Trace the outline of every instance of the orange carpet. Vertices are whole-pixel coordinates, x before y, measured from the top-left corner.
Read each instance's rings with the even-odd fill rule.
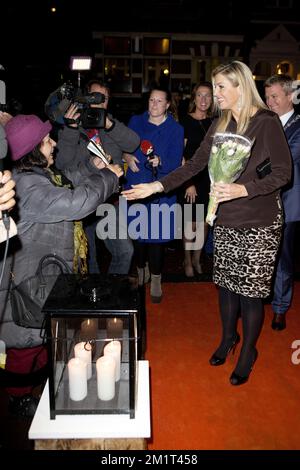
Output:
[[[257,344],[259,355],[248,383],[236,388],[229,383],[229,376],[234,368],[240,349],[240,345],[223,366],[211,367],[207,361],[219,343],[221,328],[218,311],[217,289],[211,282],[196,283],[163,283],[164,298],[160,305],[151,305],[147,289],[147,346],[146,359],[150,361],[151,381],[151,399],[152,437],[148,443],[149,450],[205,449],[209,450],[300,449],[300,365],[294,365],[291,360],[292,352],[291,346],[294,340],[300,340],[300,283],[296,282],[293,303],[287,318],[287,330],[275,333],[270,326],[272,315],[270,304],[265,307],[265,321],[262,333]]]

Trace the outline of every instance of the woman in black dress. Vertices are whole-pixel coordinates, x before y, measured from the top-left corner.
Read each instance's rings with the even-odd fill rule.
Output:
[[[206,216],[210,187],[210,182],[207,167],[185,185],[184,195],[184,204],[190,203],[192,206],[192,216],[186,214],[184,220],[184,232],[183,236],[184,254],[184,266],[186,277],[193,277],[195,272],[201,274],[202,270],[200,259],[202,249],[208,233],[208,225],[204,221]],[[181,122],[184,128],[185,144],[183,164],[194,155],[212,122],[211,111],[213,103],[213,90],[211,82],[199,82],[194,87],[192,91],[189,107],[189,112]],[[200,220],[196,220],[196,204],[204,204],[204,213]]]

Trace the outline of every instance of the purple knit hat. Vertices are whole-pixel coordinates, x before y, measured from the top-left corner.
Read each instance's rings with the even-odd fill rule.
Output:
[[[28,153],[32,151],[52,129],[52,126],[49,121],[44,122],[34,115],[17,115],[8,121],[5,127],[6,136],[11,152],[11,157],[14,161],[18,160]]]

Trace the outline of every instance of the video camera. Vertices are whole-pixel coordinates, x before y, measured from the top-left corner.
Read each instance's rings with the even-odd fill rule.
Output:
[[[74,99],[74,103],[78,108],[78,112],[80,112],[80,122],[83,128],[89,129],[92,128],[104,128],[106,119],[106,110],[102,108],[94,107],[90,105],[96,105],[105,102],[105,97],[102,93],[98,92],[94,92],[84,96],[78,96]]]
[[[102,108],[92,106],[101,104],[105,102],[105,95],[99,92],[95,92],[84,95],[81,94],[81,90],[76,89],[71,82],[65,82],[59,90],[62,98],[67,98],[72,103],[76,105],[80,114],[80,118],[79,123],[82,127],[86,129],[99,128],[104,128],[106,120],[106,110]]]
[[[45,112],[52,122],[62,125],[65,123],[64,116],[67,110],[72,103],[76,105],[80,114],[80,117],[77,123],[86,129],[101,128],[105,128],[106,118],[106,110],[103,108],[93,107],[93,105],[102,104],[105,100],[105,96],[101,93],[92,93],[83,95],[81,90],[75,87],[69,80],[49,95],[45,104]]]

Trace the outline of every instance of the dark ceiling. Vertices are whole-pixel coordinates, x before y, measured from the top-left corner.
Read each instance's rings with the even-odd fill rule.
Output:
[[[6,75],[16,92],[20,80],[26,88],[34,88],[34,81],[37,75],[45,87],[51,78],[60,81],[59,71],[69,68],[70,55],[93,55],[94,43],[92,39],[92,31],[109,32],[138,32],[221,34],[243,34],[245,51],[249,51],[254,42],[275,27],[280,22],[288,24],[296,31],[300,31],[300,0],[220,0],[126,0],[120,5],[111,0],[78,1],[74,0],[2,0],[0,9],[1,35],[0,63],[7,70]],[[56,7],[56,13],[51,13],[51,7]]]

